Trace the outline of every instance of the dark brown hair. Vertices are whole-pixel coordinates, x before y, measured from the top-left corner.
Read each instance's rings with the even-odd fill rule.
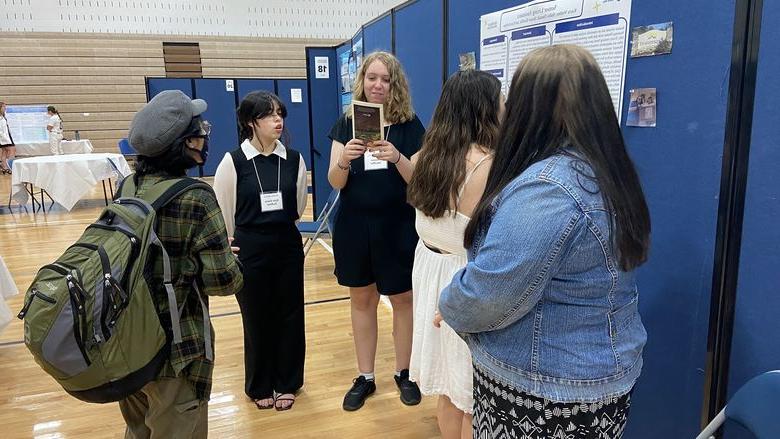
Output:
[[[279,110],[283,119],[286,119],[287,115],[286,107],[278,96],[270,92],[261,90],[249,93],[241,102],[237,110],[238,125],[241,138],[240,140],[251,140],[254,135],[253,124],[255,120],[271,115],[274,111],[275,104]],[[284,135],[286,135],[286,126],[284,129]]]
[[[514,75],[506,105],[506,115],[496,147],[494,162],[487,181],[485,191],[473,214],[465,234],[464,245],[470,247],[482,225],[487,222],[492,201],[509,183],[533,164],[557,154],[565,153],[563,147],[570,146],[590,166],[576,166],[582,177],[595,182],[613,219],[610,231],[621,269],[628,271],[641,265],[647,258],[651,226],[649,212],[638,176],[626,149],[609,90],[598,65],[592,55],[585,49],[571,45],[557,45],[534,50],[523,59]]]
[[[501,89],[500,81],[489,73],[472,70],[457,73],[450,77],[445,84],[431,123],[426,133],[408,189],[408,202],[431,218],[438,218],[444,215],[457,200],[458,192],[465,179],[466,171],[465,160],[471,146],[475,144],[483,148],[492,149],[499,129],[499,105]]]

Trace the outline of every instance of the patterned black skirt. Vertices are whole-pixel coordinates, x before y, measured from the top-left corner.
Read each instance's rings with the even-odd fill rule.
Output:
[[[473,418],[474,438],[485,439],[501,438],[524,439],[618,439],[622,437],[630,406],[631,393],[596,403],[558,403],[524,393],[501,383],[475,364],[474,369],[474,394],[475,404]]]

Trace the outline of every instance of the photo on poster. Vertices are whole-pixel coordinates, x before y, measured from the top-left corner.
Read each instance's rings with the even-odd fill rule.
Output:
[[[468,52],[459,54],[459,71],[476,70],[476,63],[475,52]]]
[[[359,101],[352,101],[353,117],[352,116],[353,126],[353,138],[362,140],[366,142],[378,141],[384,139],[384,132],[382,128],[383,114],[383,105]]]
[[[635,27],[632,32],[631,58],[653,56],[667,54],[671,54],[673,43],[673,22]]]
[[[642,127],[656,127],[657,103],[657,95],[656,88],[640,88],[630,90],[630,100],[628,113],[628,117],[626,123],[627,126]]]

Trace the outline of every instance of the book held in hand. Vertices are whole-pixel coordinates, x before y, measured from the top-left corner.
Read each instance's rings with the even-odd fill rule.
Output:
[[[384,119],[383,114],[383,105],[359,101],[352,101],[353,116],[352,120],[353,124],[353,138],[361,140],[367,143],[370,142],[384,140],[384,132],[382,125]]]

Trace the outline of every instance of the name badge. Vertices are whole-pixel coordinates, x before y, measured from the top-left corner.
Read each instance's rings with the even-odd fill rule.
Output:
[[[366,151],[364,154],[364,168],[366,171],[375,170],[388,169],[388,161],[382,160],[375,158],[372,152]]]
[[[261,212],[271,212],[283,210],[283,204],[282,193],[277,191],[278,192],[261,193]]]

